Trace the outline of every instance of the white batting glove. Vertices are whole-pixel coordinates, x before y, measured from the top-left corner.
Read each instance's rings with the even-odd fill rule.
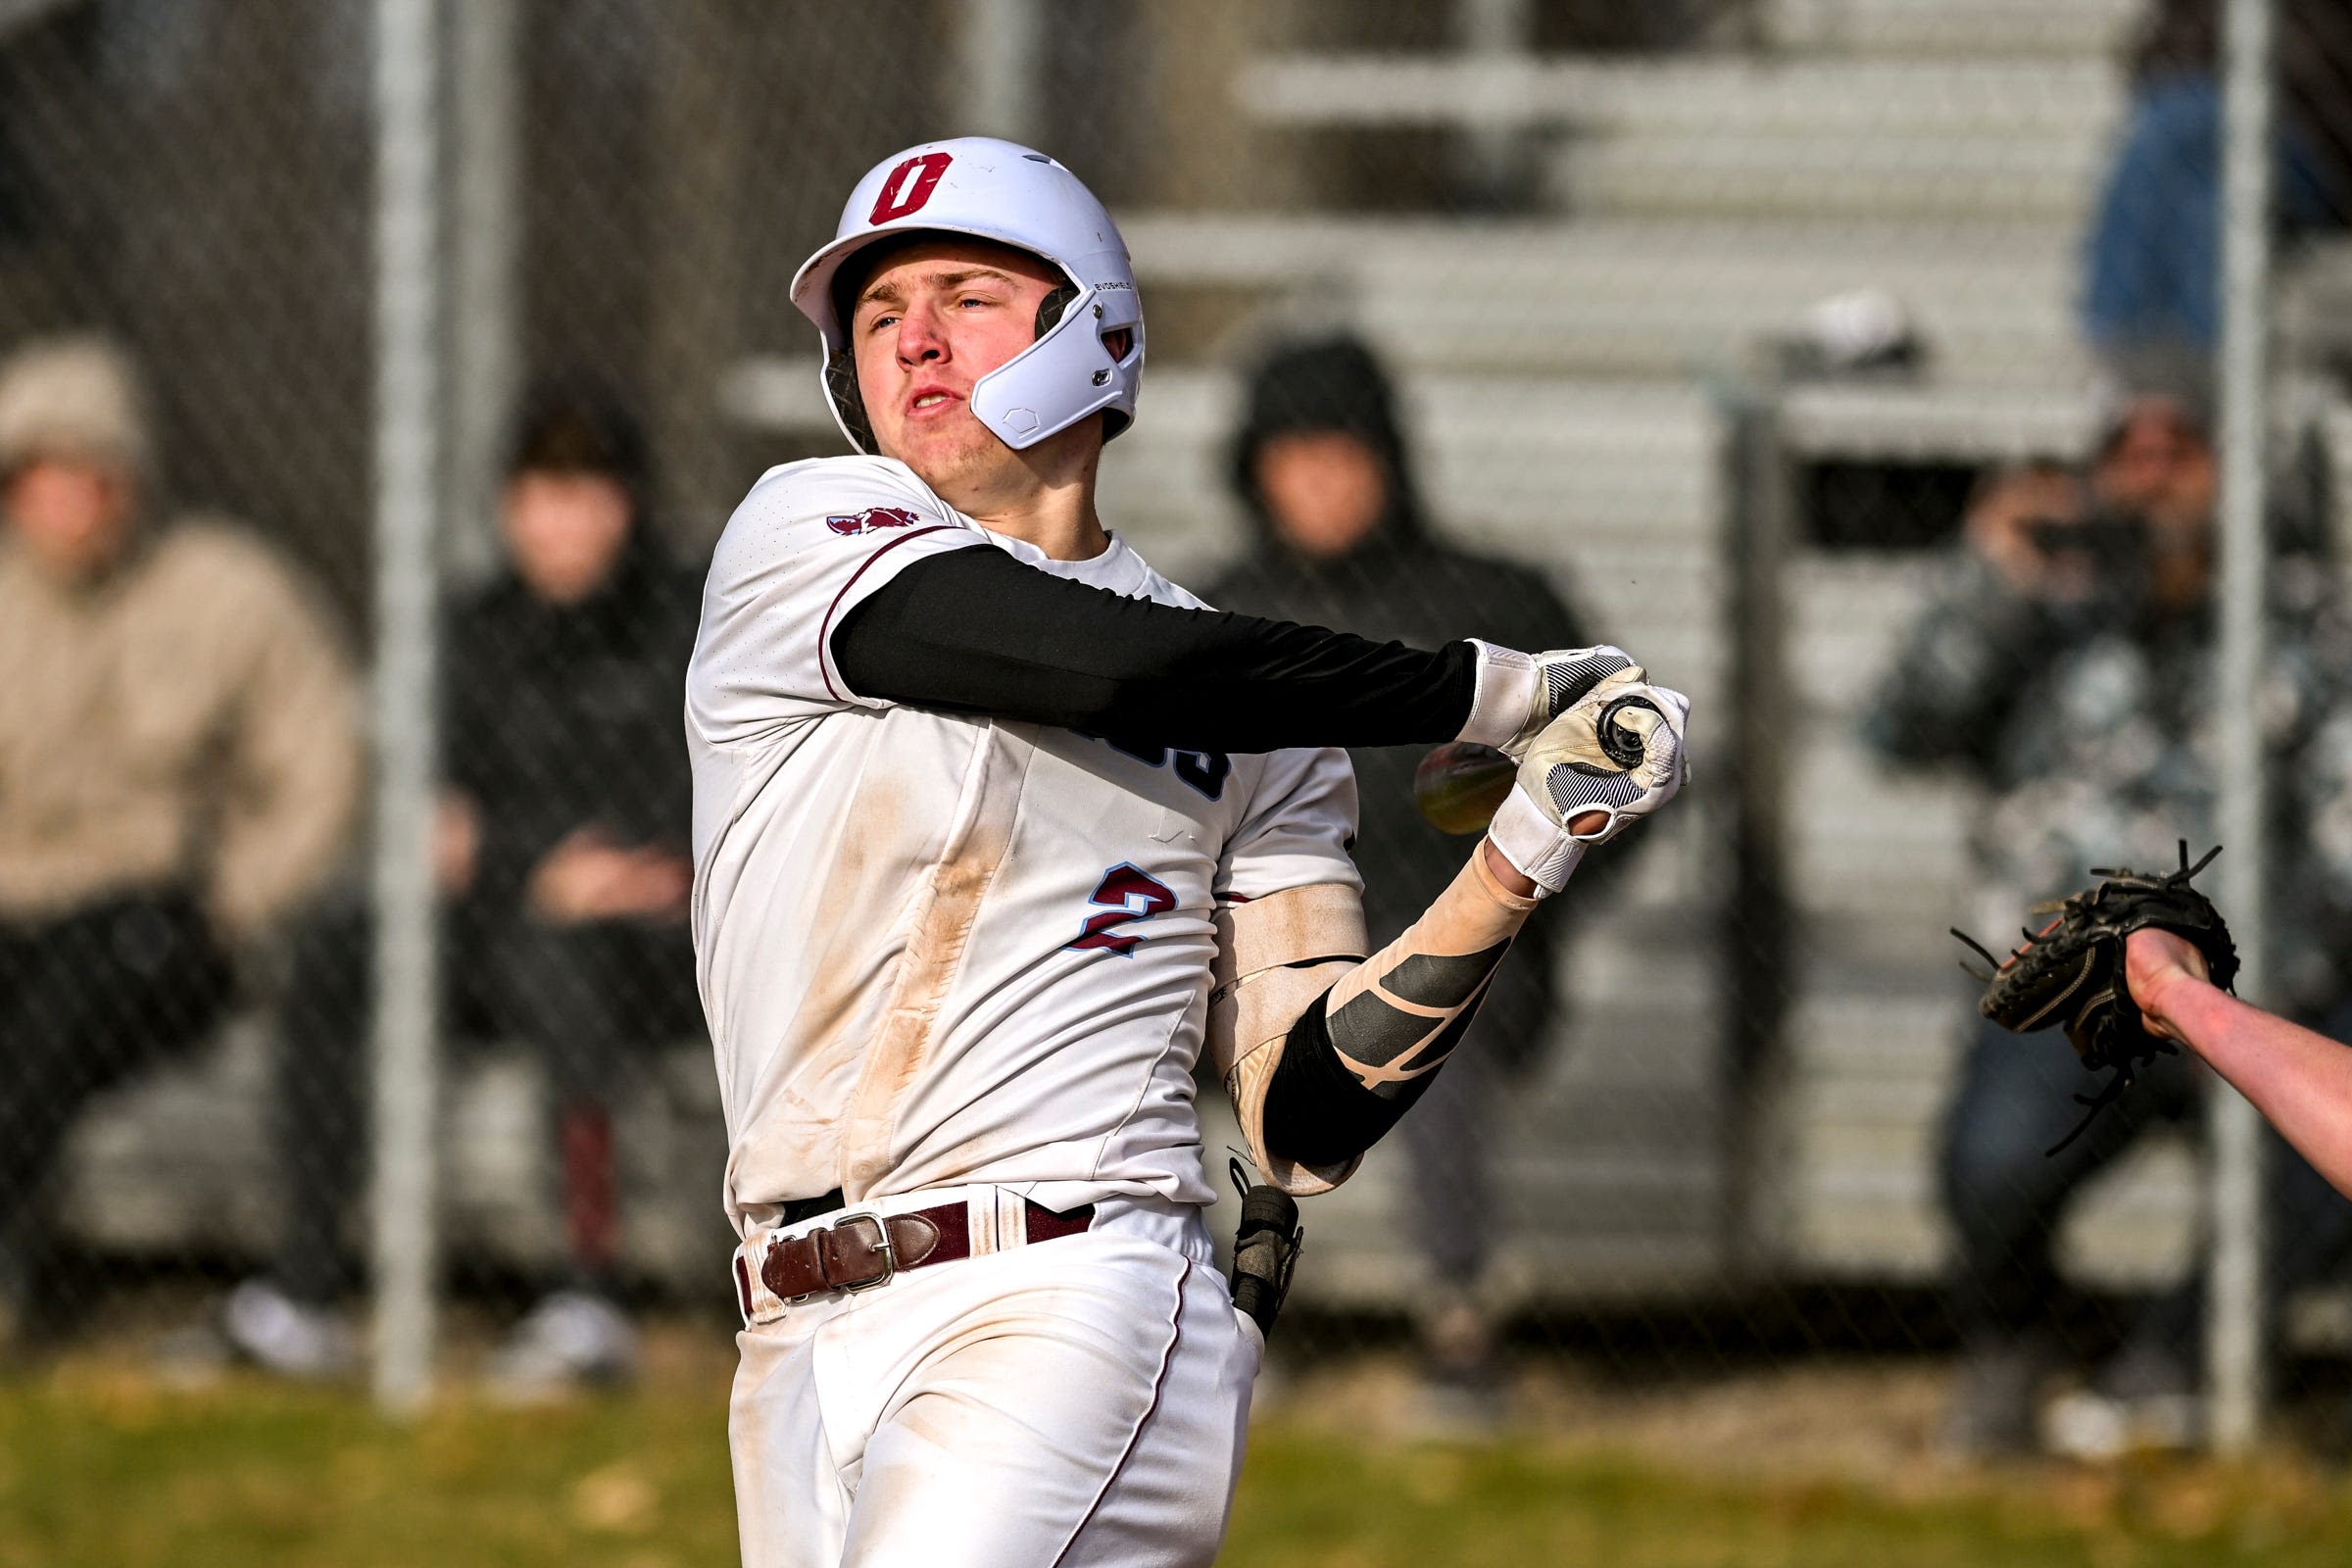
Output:
[[[1494,747],[1515,758],[1523,756],[1541,732],[1610,675],[1630,670],[1636,679],[1643,678],[1642,669],[1623,649],[1608,645],[1528,654],[1472,639],[1480,659],[1472,712],[1457,739]]]
[[[1611,840],[1669,802],[1689,778],[1684,740],[1690,702],[1679,692],[1646,684],[1638,667],[1627,667],[1592,684],[1583,698],[1542,731],[1520,764],[1513,788],[1489,827],[1489,837],[1503,858],[1537,884],[1542,897],[1563,888],[1590,846]],[[1621,754],[1638,746],[1639,759],[1630,762],[1611,756],[1600,729],[1606,717]]]

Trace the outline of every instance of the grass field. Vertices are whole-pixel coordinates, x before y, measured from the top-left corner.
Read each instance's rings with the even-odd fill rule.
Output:
[[[384,1424],[354,1397],[234,1380],[183,1391],[119,1366],[76,1364],[0,1389],[0,1568],[446,1565],[678,1568],[734,1562],[721,1393],[711,1386],[519,1413],[451,1399],[414,1428]],[[1339,1427],[1289,1414],[1258,1426],[1225,1563],[1359,1568],[1592,1563],[1624,1568],[1928,1568],[1981,1564],[2128,1568],[2339,1565],[2352,1559],[2352,1485],[2290,1457],[2238,1472],[2186,1464],[2037,1469],[2004,1476],[1901,1470],[1837,1479],[1772,1470],[1735,1478],[1666,1461],[1648,1446],[1547,1435],[1485,1447],[1342,1439]]]

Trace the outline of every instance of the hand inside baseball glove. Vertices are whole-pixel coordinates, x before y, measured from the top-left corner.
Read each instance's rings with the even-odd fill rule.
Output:
[[[2182,841],[2179,870],[2161,876],[2093,868],[2101,883],[2053,905],[2036,906],[2034,912],[2055,915],[2039,932],[2025,931],[2023,944],[2002,959],[1956,928],[1951,932],[1993,966],[1986,973],[1962,967],[1987,987],[1979,1004],[1982,1015],[2021,1034],[2061,1025],[2085,1068],[2116,1074],[2095,1098],[2076,1097],[2089,1111],[2068,1137],[2046,1152],[2054,1154],[2072,1143],[2099,1113],[2131,1087],[2139,1063],[2176,1048],[2150,1033],[2126,982],[2126,942],[2134,931],[2150,927],[2171,931],[2196,946],[2205,957],[2213,984],[2228,992],[2238,970],[2237,956],[2224,920],[2212,903],[2189,884],[2220,851],[2219,846],[2191,866]]]

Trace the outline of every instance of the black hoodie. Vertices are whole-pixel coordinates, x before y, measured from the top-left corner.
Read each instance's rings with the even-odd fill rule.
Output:
[[[683,684],[699,616],[699,588],[667,560],[640,516],[610,578],[586,599],[565,606],[545,601],[510,568],[453,609],[444,678],[444,769],[449,782],[471,798],[481,812],[482,845],[474,895],[497,907],[519,901],[526,878],[550,850],[577,829],[595,828],[623,848],[658,846],[689,854],[691,780],[683,730]]]
[[[1586,626],[1542,574],[1530,567],[1466,552],[1444,541],[1428,525],[1389,381],[1369,350],[1352,338],[1341,336],[1282,345],[1257,369],[1232,456],[1231,479],[1256,529],[1255,548],[1214,582],[1204,596],[1220,609],[1330,627],[1427,649],[1472,636],[1526,651],[1586,645]],[[1373,943],[1385,944],[1412,923],[1460,869],[1475,840],[1445,836],[1422,819],[1411,798],[1412,775],[1426,748],[1410,746],[1352,749],[1362,817],[1354,856],[1366,881],[1365,907]],[[1338,431],[1355,436],[1383,460],[1391,477],[1389,505],[1372,533],[1345,557],[1314,559],[1288,547],[1277,534],[1255,481],[1255,459],[1264,442],[1279,433]],[[1517,1058],[1540,1046],[1552,1001],[1550,940],[1561,922],[1549,915],[1532,922],[1519,944],[1527,950],[1503,967],[1477,1028],[1491,1050]],[[1619,851],[1595,856],[1587,877]]]

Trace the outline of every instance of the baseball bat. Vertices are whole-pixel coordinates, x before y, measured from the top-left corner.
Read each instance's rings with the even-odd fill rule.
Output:
[[[1512,788],[1518,764],[1503,752],[1472,742],[1452,742],[1431,749],[1417,766],[1413,785],[1414,801],[1426,820],[1446,834],[1462,835],[1484,831]],[[1619,715],[1631,706],[1657,711],[1648,699],[1628,695],[1613,702],[1603,709],[1597,726],[1602,749],[1617,765],[1630,768],[1640,763],[1643,756],[1642,737],[1618,723]]]

